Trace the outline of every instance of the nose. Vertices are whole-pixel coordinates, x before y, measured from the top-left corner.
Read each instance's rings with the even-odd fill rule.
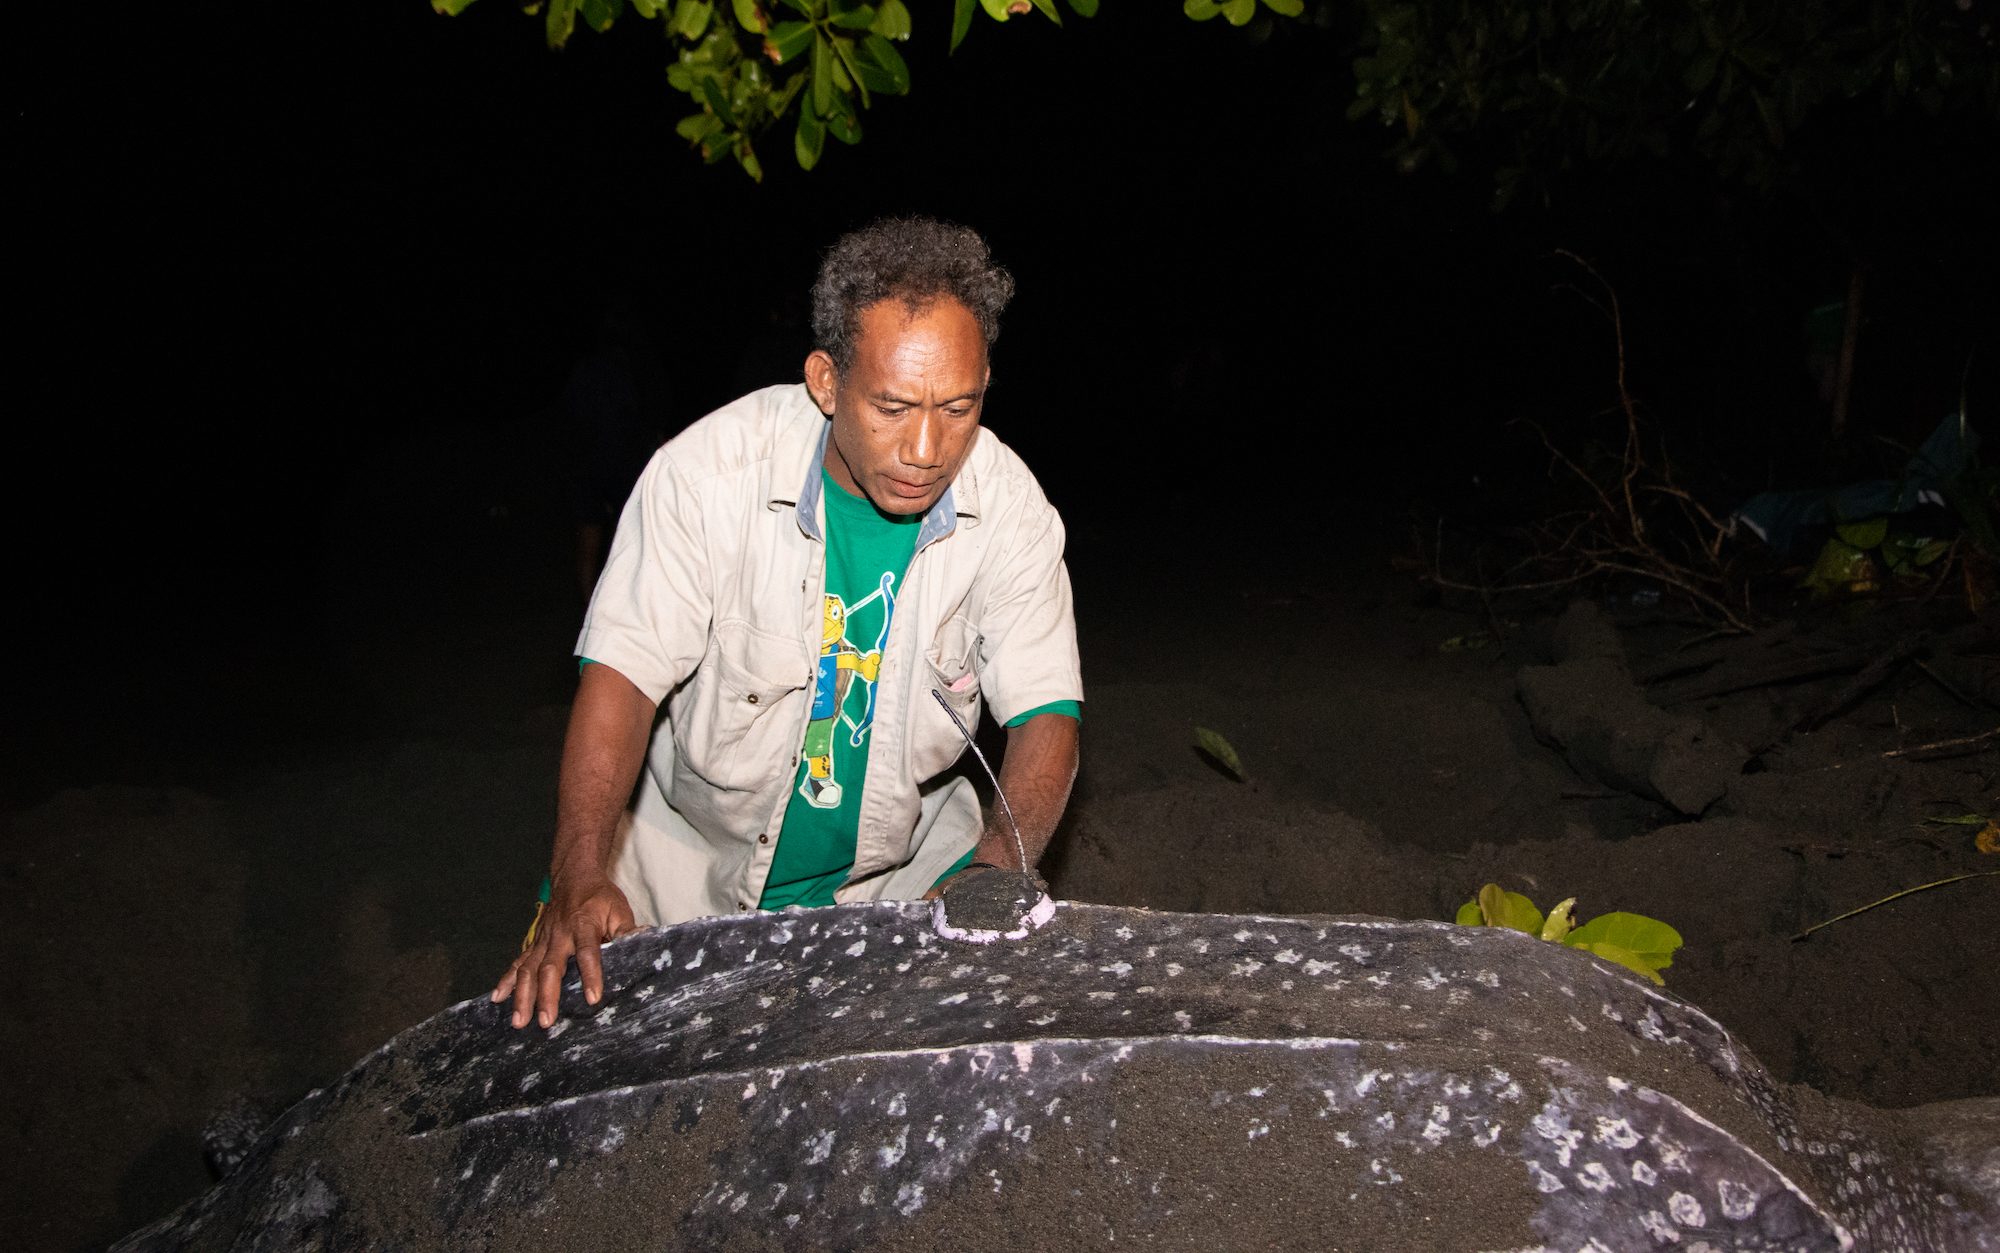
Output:
[[[934,411],[919,409],[917,421],[908,428],[902,451],[903,462],[912,468],[926,470],[936,468],[941,444],[940,418]]]

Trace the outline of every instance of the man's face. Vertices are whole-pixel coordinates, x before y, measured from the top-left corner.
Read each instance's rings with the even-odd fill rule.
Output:
[[[989,372],[984,339],[975,316],[954,298],[939,297],[913,311],[899,298],[886,299],[863,309],[853,365],[843,376],[825,351],[814,351],[806,361],[806,382],[817,405],[833,419],[824,464],[836,482],[891,515],[913,515],[929,509],[953,481],[977,433]]]

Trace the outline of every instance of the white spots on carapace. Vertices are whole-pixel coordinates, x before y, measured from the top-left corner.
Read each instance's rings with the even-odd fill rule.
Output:
[[[1402,1182],[1403,1177],[1392,1168],[1386,1166],[1378,1157],[1370,1161],[1371,1182],[1377,1185],[1386,1186]]]
[[[894,1204],[896,1209],[907,1218],[921,1208],[924,1203],[924,1186],[920,1183],[909,1183],[899,1188]]]
[[[1010,975],[1003,973],[997,973],[988,976],[984,981],[990,985],[997,985],[1009,983],[1013,979]]]
[[[604,1154],[615,1152],[625,1143],[626,1133],[623,1127],[618,1125],[611,1125],[597,1141],[595,1147],[598,1152]]]
[[[542,1078],[541,1071],[531,1072],[520,1081],[519,1091],[525,1094],[537,1085]]]
[[[1129,941],[1133,938],[1134,934],[1133,930],[1128,926],[1119,926],[1113,933],[1116,937],[1122,941]]]
[[[1531,1124],[1535,1132],[1554,1146],[1559,1166],[1568,1167],[1574,1151],[1581,1143],[1584,1137],[1582,1132],[1569,1127],[1567,1115],[1552,1103],[1535,1116]]]
[[[838,1019],[844,1017],[852,1010],[853,1006],[844,1003],[829,1011],[826,1016],[830,1019]]]
[[[694,956],[681,967],[685,970],[693,970],[698,968],[702,965],[705,958],[705,948],[699,948]]]
[[[1475,974],[1474,978],[1476,982],[1490,989],[1498,989],[1502,983],[1497,973],[1491,970],[1481,970]]]
[[[1618,1186],[1618,1181],[1601,1162],[1592,1161],[1585,1164],[1577,1173],[1575,1177],[1580,1186],[1591,1191],[1601,1193],[1606,1192]]]
[[[1451,1109],[1445,1104],[1432,1104],[1430,1115],[1420,1133],[1423,1139],[1435,1146],[1450,1136]]]
[[[1304,955],[1289,947],[1281,950],[1273,956],[1273,960],[1279,963],[1290,965],[1299,963]]]
[[[1366,977],[1364,981],[1378,988],[1386,988],[1391,981],[1389,974],[1385,972],[1379,972]]]
[[[851,958],[860,956],[866,951],[867,945],[866,940],[857,940],[844,950],[845,955]]]
[[[1537,1161],[1530,1160],[1526,1164],[1538,1192],[1548,1194],[1565,1190],[1565,1186],[1561,1180],[1546,1169]]]
[[[1623,1093],[1629,1090],[1632,1086],[1630,1082],[1617,1076],[1606,1076],[1607,1088],[1616,1093]]]
[[[1393,1131],[1396,1127],[1397,1121],[1394,1112],[1385,1110],[1372,1121],[1377,1125],[1385,1130]]]
[[[801,1220],[801,1215],[796,1213],[785,1215],[783,1220],[787,1228],[795,1228]]]
[[[1205,955],[1209,950],[1209,941],[1204,937],[1198,937],[1189,944],[1195,953]]]
[[[1349,959],[1359,963],[1364,963],[1372,957],[1372,950],[1358,943],[1350,943],[1339,947],[1338,951]]]
[[[1601,1015],[1611,1022],[1623,1024],[1624,1016],[1608,1001],[1599,1006]]]
[[[1415,986],[1424,991],[1434,991],[1445,983],[1448,979],[1434,967],[1429,967],[1425,974],[1414,980]]]
[[[1107,1001],[1114,1000],[1118,992],[1111,990],[1090,991],[1087,995],[1089,999],[1099,1001]]]
[[[663,946],[660,952],[651,964],[652,968],[656,971],[663,970],[672,963],[673,955],[670,946]]]
[[[1704,1208],[1696,1198],[1686,1192],[1675,1192],[1669,1198],[1668,1207],[1669,1213],[1676,1223],[1682,1226],[1699,1227],[1706,1225],[1706,1216]]]
[[[897,973],[906,973],[913,967],[913,961],[909,960],[905,960],[897,965],[895,969]]]
[[[1633,1161],[1630,1170],[1630,1176],[1635,1183],[1649,1187],[1657,1183],[1658,1175],[1649,1162],[1641,1158]]]
[[[1636,1145],[1641,1138],[1626,1118],[1609,1118],[1600,1116],[1595,1119],[1594,1141],[1600,1144],[1608,1144],[1621,1149],[1628,1149]]]
[[[959,1004],[968,1000],[969,992],[961,991],[939,998],[938,1005],[945,1005]]]
[[[1183,974],[1185,968],[1178,963],[1170,962],[1165,967],[1167,974],[1171,977],[1178,977]]]
[[[1141,985],[1134,990],[1140,995],[1157,993],[1157,988],[1152,985]]]
[[[1181,1031],[1191,1030],[1192,1025],[1191,1017],[1185,1010],[1174,1010],[1173,1017],[1177,1027]]]
[[[959,979],[976,972],[977,967],[969,963],[961,963],[953,968],[950,973],[950,978]]]
[[[1337,964],[1317,959],[1307,959],[1302,966],[1302,972],[1309,976],[1316,977],[1337,968]]]
[[[1053,1023],[1057,1020],[1058,1015],[1051,1012],[1030,1020],[1033,1025],[1042,1026],[1046,1026]]]
[[[601,1028],[610,1026],[618,1014],[618,1006],[606,1005],[599,1009],[592,1021],[594,1026]]]
[[[1019,999],[1017,1006],[1024,1009],[1042,1003],[1042,999],[1039,995],[1032,993]]]
[[[1097,967],[1100,973],[1110,973],[1122,977],[1133,971],[1133,967],[1129,962],[1120,961]]]
[[[546,1168],[550,1170],[555,1170],[559,1168],[560,1162],[560,1157],[552,1156],[546,1160]]]
[[[1270,1126],[1268,1122],[1256,1122],[1251,1124],[1247,1133],[1247,1141],[1253,1141],[1270,1133]]]
[[[1379,1074],[1387,1075],[1391,1072],[1379,1072],[1372,1069],[1363,1072],[1353,1086],[1355,1096],[1365,1096],[1375,1087]]]
[[[1681,1173],[1688,1173],[1686,1149],[1677,1141],[1661,1136],[1656,1132],[1653,1137],[1653,1143],[1661,1168]]]
[[[1016,1067],[1020,1071],[1025,1072],[1031,1069],[1035,1054],[1035,1049],[1032,1043],[1026,1042],[1015,1042],[1012,1047],[1013,1055]]]
[[[827,1161],[831,1155],[836,1136],[835,1130],[825,1129],[807,1138],[805,1145],[807,1150],[805,1164],[816,1165]]]
[[[1492,1146],[1497,1140],[1503,1125],[1497,1122],[1489,1122],[1473,1135],[1472,1142],[1476,1147],[1485,1148]]]
[[[1661,1214],[1656,1210],[1648,1210],[1639,1219],[1640,1227],[1659,1244],[1677,1244],[1680,1240],[1679,1230]]]
[[[757,999],[759,1008],[766,1009],[772,1008],[776,1003],[776,998],[766,994],[760,994]]]
[[[741,1095],[741,1099],[746,1101],[753,1098],[757,1095],[759,1090],[754,1080],[747,1084]]]
[[[1758,1194],[1751,1188],[1735,1180],[1725,1178],[1718,1181],[1717,1188],[1720,1206],[1724,1214],[1732,1220],[1741,1221],[1748,1219],[1754,1214],[1758,1204]]]
[[[1336,1132],[1335,1137],[1336,1142],[1345,1148],[1352,1149],[1356,1147],[1356,1143],[1350,1133],[1344,1129]]]
[[[1573,1014],[1566,1014],[1565,1017],[1570,1026],[1578,1033],[1587,1033],[1589,1028]]]
[[[907,1113],[907,1105],[906,1094],[902,1092],[896,1092],[886,1108],[886,1113],[892,1117],[904,1117]]]
[[[1239,944],[1246,942],[1251,938],[1252,933],[1246,929],[1240,929],[1233,934],[1232,938]]]
[[[1239,977],[1245,977],[1253,975],[1264,967],[1265,963],[1254,958],[1232,963],[1230,974]]]

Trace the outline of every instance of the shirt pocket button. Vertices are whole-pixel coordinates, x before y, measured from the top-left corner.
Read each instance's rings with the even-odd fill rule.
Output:
[[[759,703],[759,696],[755,693],[751,693],[746,696],[747,701],[753,705]]]

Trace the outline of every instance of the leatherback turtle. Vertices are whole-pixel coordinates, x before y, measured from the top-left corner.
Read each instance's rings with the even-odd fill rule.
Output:
[[[1192,915],[1065,903],[1041,929],[983,946],[941,937],[926,904],[878,903],[710,918],[623,938],[604,949],[607,997],[592,1010],[572,979],[553,1028],[510,1030],[504,1006],[467,1000],[406,1031],[278,1118],[229,1177],[170,1217],[126,1239],[122,1249],[347,1247],[1038,1248],[1141,1244],[1166,1248],[2000,1250],[2000,1099],[1886,1112],[1779,1085],[1708,1015],[1610,964],[1512,931],[1371,918]]]

